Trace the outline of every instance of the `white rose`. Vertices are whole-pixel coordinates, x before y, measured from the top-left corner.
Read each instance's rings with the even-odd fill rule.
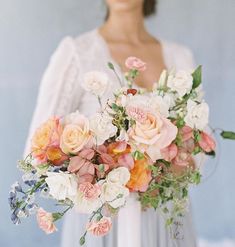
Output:
[[[97,210],[102,206],[102,202],[100,198],[96,198],[96,199],[89,200],[84,197],[83,193],[78,190],[77,193],[77,194],[73,201],[75,206],[76,211],[83,214],[90,214]]]
[[[105,141],[111,137],[113,137],[117,132],[117,127],[112,124],[112,118],[107,114],[97,114],[90,119],[90,129],[93,133],[95,136],[95,140],[96,138],[97,145],[102,145]]]
[[[203,102],[199,104],[189,99],[187,103],[187,113],[185,117],[185,119],[186,125],[190,126],[192,128],[198,128],[196,129],[202,130],[205,128],[208,123],[209,119],[209,107],[207,103]]]
[[[176,91],[178,93],[180,97],[184,97],[183,96],[191,91],[193,83],[193,78],[190,72],[180,70],[182,71],[179,71],[175,74],[170,74],[168,78],[167,85],[172,91]]]
[[[127,183],[130,179],[130,174],[129,170],[125,167],[120,167],[118,168],[117,168],[111,171],[107,176],[107,182],[120,184],[121,185],[126,185]]]
[[[47,172],[47,176],[48,176],[45,180],[48,185],[49,189],[49,193],[54,199],[59,200],[64,200],[68,198],[68,199],[73,200],[77,193],[77,188],[78,184],[77,183],[77,176],[73,174],[59,173],[51,172]]]
[[[129,191],[126,187],[116,183],[112,183],[106,182],[102,184],[101,194],[101,198],[104,204],[105,202],[108,203],[111,207],[115,208],[118,208],[124,205],[126,201],[126,199],[129,195]]]
[[[154,112],[158,112],[159,113],[163,116],[167,118],[169,116],[169,112],[170,104],[169,100],[161,96],[153,94],[150,98],[148,102],[150,108],[153,109]]]
[[[82,87],[87,91],[92,93],[97,96],[101,96],[104,94],[108,87],[109,83],[107,74],[104,73],[99,71],[92,71],[85,74],[83,84],[82,82]]]

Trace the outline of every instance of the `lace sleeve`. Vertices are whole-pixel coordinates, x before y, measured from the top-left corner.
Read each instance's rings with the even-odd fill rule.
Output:
[[[33,133],[38,126],[52,116],[61,116],[66,114],[74,110],[74,92],[77,87],[78,83],[79,67],[79,61],[77,52],[76,47],[74,41],[71,37],[65,37],[62,41],[52,56],[50,60],[49,65],[44,74],[39,88],[39,92],[38,96],[35,110],[33,116],[29,133],[26,144],[24,155],[27,155],[30,151],[30,141]],[[80,98],[82,93],[81,90],[76,90],[76,101]]]

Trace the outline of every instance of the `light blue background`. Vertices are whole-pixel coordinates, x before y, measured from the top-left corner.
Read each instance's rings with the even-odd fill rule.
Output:
[[[9,187],[20,175],[15,168],[17,159],[21,157],[32,113],[34,108],[39,82],[51,54],[63,36],[68,35],[76,35],[93,28],[102,23],[105,8],[102,0],[49,0],[45,1],[27,0],[0,0],[0,120],[0,156],[1,160],[0,185],[0,247],[37,247],[42,246],[47,247],[58,246],[60,233],[50,236],[45,236],[38,228],[34,219],[27,220],[19,227],[12,225],[9,219],[9,209],[7,203],[7,199]],[[234,78],[235,66],[235,0],[160,0],[159,15],[149,20],[147,24],[152,33],[161,37],[183,43],[191,47],[198,63],[203,64],[204,74],[204,87],[207,93],[207,99],[211,107],[211,125],[216,126],[222,126],[228,129],[235,129],[235,82]],[[206,176],[215,171],[213,175],[197,188],[193,190],[193,207],[197,231],[200,237],[211,240],[220,240],[226,238],[235,238],[235,195],[234,191],[235,185],[235,143],[222,141],[223,146],[217,168],[215,161],[209,161],[205,172]]]

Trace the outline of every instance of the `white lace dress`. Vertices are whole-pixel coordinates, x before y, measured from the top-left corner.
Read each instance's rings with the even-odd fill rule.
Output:
[[[99,70],[104,71],[109,75],[112,86],[106,96],[106,98],[111,95],[113,90],[120,86],[113,72],[108,69],[107,62],[111,61],[117,69],[117,72],[121,75],[120,67],[112,59],[107,45],[97,29],[75,38],[67,37],[63,39],[59,46],[51,58],[49,65],[43,77],[35,110],[26,147],[26,153],[29,149],[30,137],[37,126],[53,115],[61,116],[77,110],[88,116],[96,112],[98,105],[96,98],[84,91],[81,87],[81,83],[84,73],[93,70]],[[111,233],[105,237],[99,238],[88,235],[85,247],[196,247],[193,225],[190,212],[181,220],[182,226],[179,230],[179,235],[175,241],[165,226],[165,222],[160,213],[150,209],[145,212],[140,213],[140,208],[137,202],[132,198],[127,203],[128,207],[115,219]],[[161,41],[165,65],[169,69],[174,67],[176,70],[181,69],[192,69],[194,64],[192,54],[189,49],[173,43]],[[80,237],[84,231],[87,217],[72,211],[66,214],[62,235],[62,247],[78,247]]]

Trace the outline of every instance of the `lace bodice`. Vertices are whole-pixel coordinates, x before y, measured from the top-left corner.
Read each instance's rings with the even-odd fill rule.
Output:
[[[30,140],[33,132],[39,125],[53,115],[62,116],[78,109],[83,113],[89,116],[96,111],[98,107],[96,98],[83,90],[80,85],[85,73],[92,70],[98,70],[105,71],[109,76],[112,86],[104,99],[108,97],[115,88],[119,87],[117,79],[111,70],[107,67],[107,62],[111,61],[115,66],[118,73],[122,76],[119,66],[113,60],[111,56],[107,45],[97,29],[96,29],[75,38],[69,37],[65,37],[61,42],[51,58],[48,67],[45,72],[39,89],[39,93],[33,118],[25,150],[25,154],[29,153]],[[165,65],[169,69],[174,67],[176,70],[183,69],[192,69],[194,66],[193,57],[191,51],[186,47],[173,43],[165,41],[161,41]]]

